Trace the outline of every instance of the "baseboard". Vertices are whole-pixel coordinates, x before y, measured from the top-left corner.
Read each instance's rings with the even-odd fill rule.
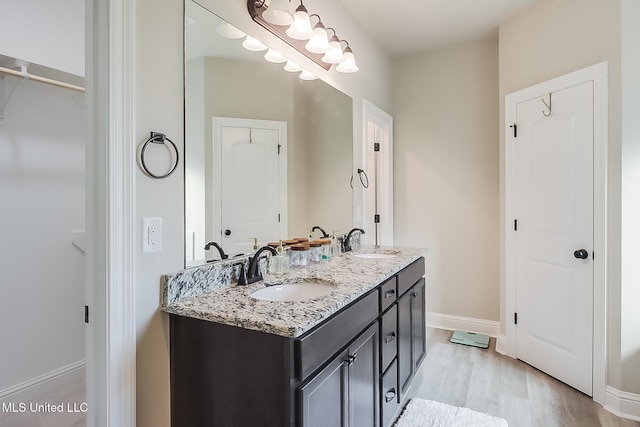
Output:
[[[61,389],[74,383],[85,379],[86,375],[85,371],[86,363],[85,359],[29,380],[4,390],[0,391],[0,403],[7,402],[27,402],[36,401],[40,398],[53,392]]]
[[[631,420],[640,421],[640,394],[630,393],[618,390],[610,386],[607,386],[605,394],[605,409],[617,416]]]
[[[500,322],[474,318],[429,312],[427,315],[427,326],[439,329],[454,330],[460,330],[484,334],[494,337],[498,336],[500,332]]]
[[[508,353],[506,349],[506,336],[501,334],[496,337],[496,344],[495,351],[498,353],[502,355],[511,357]]]

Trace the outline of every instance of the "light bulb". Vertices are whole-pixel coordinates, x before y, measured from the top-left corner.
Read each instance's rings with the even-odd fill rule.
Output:
[[[224,37],[228,39],[238,39],[246,36],[246,34],[234,26],[226,22],[221,24],[217,28],[217,32]]]
[[[350,47],[346,47],[344,51],[344,60],[337,65],[336,71],[343,73],[353,73],[358,72],[359,68],[356,64],[355,58]]]
[[[283,55],[276,51],[270,48],[264,56],[267,61],[274,63],[282,63],[287,61],[287,60]]]
[[[323,62],[331,64],[338,64],[344,60],[344,56],[343,52],[342,47],[338,38],[334,35],[329,42],[330,48],[325,54],[322,58]]]
[[[318,78],[314,74],[306,70],[302,70],[302,71],[299,76],[300,79],[305,80],[315,80]]]
[[[306,44],[305,46],[306,50],[312,53],[321,54],[327,52],[330,48],[327,33],[325,29],[323,24],[319,22],[314,29],[314,34]]]
[[[284,26],[290,25],[294,19],[290,11],[289,6],[289,0],[271,0],[269,6],[262,16],[266,21],[275,25]]]
[[[289,72],[298,72],[302,71],[302,68],[297,64],[293,62],[288,60],[284,68],[284,70],[288,71]]]
[[[286,34],[290,37],[297,40],[306,40],[310,39],[313,35],[313,29],[311,25],[310,19],[306,8],[301,4],[296,10],[293,22],[290,27],[286,30]]]
[[[249,35],[247,35],[245,40],[242,42],[244,48],[251,51],[262,51],[267,49],[269,48],[257,39]]]

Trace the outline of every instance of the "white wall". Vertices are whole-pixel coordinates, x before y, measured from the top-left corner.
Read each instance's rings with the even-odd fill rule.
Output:
[[[7,94],[16,87],[6,106],[6,120],[0,127],[0,225],[3,250],[0,263],[3,278],[0,284],[0,340],[2,347],[0,354],[0,397],[23,383],[84,361],[84,255],[71,241],[71,232],[84,230],[84,145],[85,141],[84,110],[84,94],[14,77],[5,77]]]
[[[137,427],[157,427],[170,426],[169,344],[168,316],[160,312],[160,278],[163,274],[181,269],[184,264],[184,233],[183,170],[180,166],[175,174],[164,180],[151,180],[139,172],[136,178],[137,225],[144,216],[159,216],[163,218],[163,252],[142,255],[139,250],[135,262],[136,282],[137,352]],[[183,141],[183,71],[182,0],[169,0],[162,2],[151,0],[138,0],[136,4],[136,54],[135,61],[136,83],[136,132],[139,141],[143,142],[151,129],[164,132],[181,148]],[[362,99],[368,98],[383,108],[390,109],[389,62],[386,56],[364,35],[345,9],[335,0],[330,0],[318,5],[320,15],[341,30],[354,48],[361,71],[353,75],[335,76],[335,71],[323,76],[326,80],[334,80],[341,90],[354,98],[354,139],[360,142],[362,135]],[[250,20],[244,1],[223,2],[207,0],[211,9],[225,9],[221,16],[246,31],[262,33],[257,25]]]
[[[621,389],[633,393],[640,394],[640,261],[640,225],[637,220],[640,216],[640,121],[640,51],[639,45],[640,37],[640,3],[635,0],[621,0],[622,36],[622,154],[622,240],[621,329]]]
[[[640,390],[640,301],[638,262],[640,234],[636,219],[640,213],[640,196],[637,189],[640,184],[640,127],[637,120],[640,109],[640,85],[637,77],[640,72],[640,53],[638,49],[640,8],[636,0],[618,0],[609,2],[572,0],[563,1],[541,0],[500,28],[500,72],[501,120],[503,120],[503,100],[505,94],[595,63],[606,60],[609,64],[608,234],[608,252],[607,281],[608,363],[607,384],[621,391],[639,394]],[[501,142],[505,136],[501,130]]]
[[[0,55],[5,55],[25,61],[38,64],[80,76],[84,76],[84,53],[85,27],[84,0],[0,0]]]
[[[396,59],[393,70],[393,108],[395,133],[394,150],[394,243],[398,245],[428,247],[427,267],[428,275],[427,303],[429,312],[441,313],[495,321],[499,319],[499,233],[498,116],[498,46],[495,38]]]

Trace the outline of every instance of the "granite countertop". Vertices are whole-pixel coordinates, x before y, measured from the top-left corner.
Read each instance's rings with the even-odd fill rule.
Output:
[[[303,267],[292,267],[289,273],[276,279],[274,276],[265,275],[265,280],[246,286],[239,286],[230,283],[231,270],[227,275],[216,273],[215,281],[226,282],[218,286],[205,286],[196,279],[186,280],[184,276],[207,277],[206,270],[192,269],[166,276],[164,282],[164,300],[161,310],[172,314],[241,327],[288,337],[298,337],[404,268],[427,253],[425,248],[388,247],[363,247],[359,253],[368,253],[376,251],[394,251],[398,256],[388,258],[366,259],[356,257],[350,251],[328,261]],[[326,295],[302,301],[268,301],[255,299],[249,295],[274,280],[294,281],[298,279],[320,279],[332,282],[336,289]],[[205,266],[210,270],[215,267]]]

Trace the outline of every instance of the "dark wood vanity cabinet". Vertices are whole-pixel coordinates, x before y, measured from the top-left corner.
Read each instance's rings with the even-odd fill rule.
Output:
[[[380,288],[380,305],[381,309],[380,324],[381,367],[380,376],[380,394],[381,422],[383,427],[387,427],[391,423],[401,404],[412,381],[426,354],[426,317],[425,282],[424,275],[425,271],[424,258],[421,258],[402,270],[395,276],[382,284]]]
[[[297,390],[300,407],[300,425],[306,427],[340,426],[359,427],[373,427],[379,425],[378,416],[378,327],[377,322],[372,325],[355,341],[345,350],[332,359],[329,364]]]
[[[292,338],[175,315],[170,315],[171,381],[171,417],[173,426],[191,426],[336,427],[387,427],[400,407],[402,390],[408,385],[424,357],[426,348],[424,317],[424,257],[420,259],[300,337]],[[413,281],[412,286],[406,286],[406,280]]]
[[[426,353],[426,344],[425,317],[426,313],[425,306],[425,278],[421,279],[402,296],[398,301],[398,378],[400,390],[400,399],[403,398]]]

